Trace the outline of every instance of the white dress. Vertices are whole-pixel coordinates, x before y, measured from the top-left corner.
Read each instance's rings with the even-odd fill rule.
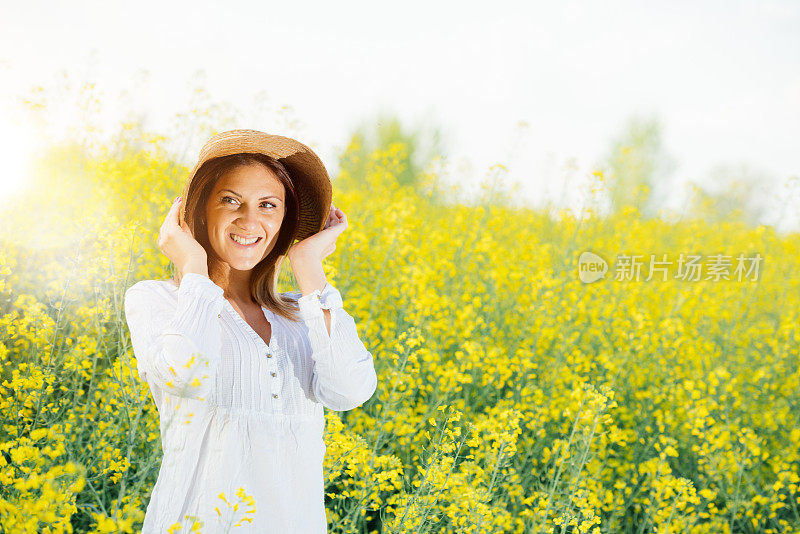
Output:
[[[147,507],[142,532],[164,534],[175,522],[182,525],[180,532],[189,532],[193,516],[203,522],[202,533],[327,533],[324,500],[324,407],[337,411],[353,410],[372,397],[378,383],[372,355],[359,339],[354,319],[343,308],[340,292],[330,285],[303,297],[299,291],[284,294],[298,302],[302,320],[295,323],[262,308],[271,326],[271,343],[266,344],[224,297],[222,288],[201,274],[187,273],[178,288],[168,280],[146,280],[135,283],[125,294],[125,312],[140,378],[148,383],[159,414],[163,456],[159,474]],[[239,486],[255,500],[255,513],[244,515],[250,507],[243,501],[234,512]],[[331,335],[327,333],[322,308],[331,311]],[[235,526],[243,516],[253,518]],[[222,492],[229,504],[219,498]]]

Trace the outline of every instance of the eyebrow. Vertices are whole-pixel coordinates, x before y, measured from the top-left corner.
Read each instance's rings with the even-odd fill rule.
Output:
[[[258,200],[264,200],[270,198],[274,198],[282,201],[283,199],[277,195],[269,195],[267,196],[262,197]],[[227,191],[239,197],[242,197],[242,195],[233,191],[229,189],[223,189],[219,192]]]

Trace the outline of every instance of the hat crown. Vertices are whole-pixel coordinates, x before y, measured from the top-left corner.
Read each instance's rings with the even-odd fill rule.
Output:
[[[213,158],[239,153],[250,152],[264,153],[278,159],[287,157],[298,152],[306,152],[313,153],[310,148],[296,140],[286,137],[249,129],[236,129],[217,133],[203,146],[200,152],[199,164]]]

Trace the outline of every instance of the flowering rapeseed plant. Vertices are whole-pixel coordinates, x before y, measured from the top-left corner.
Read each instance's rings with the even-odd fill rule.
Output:
[[[406,160],[403,144],[394,144],[357,162],[364,175],[352,175],[358,141],[354,140],[334,184],[336,201],[354,221],[327,269],[375,360],[380,382],[373,398],[355,411],[326,414],[325,495],[330,532],[574,532],[786,532],[800,529],[800,437],[796,414],[800,399],[800,344],[798,339],[800,236],[777,236],[771,229],[688,219],[673,223],[643,218],[630,206],[611,216],[579,219],[564,211],[551,214],[488,201],[471,205],[448,202],[395,181]],[[123,290],[137,279],[166,277],[167,263],[154,241],[165,205],[178,194],[184,173],[154,152],[85,157],[63,149],[42,161],[35,187],[47,192],[37,213],[9,205],[2,217],[29,231],[20,236],[6,231],[0,251],[0,508],[4,532],[135,532],[140,526],[160,461],[158,416],[146,385],[139,382],[122,312]],[[586,286],[577,277],[576,260],[583,249],[606,256],[619,251],[759,252],[767,260],[759,282],[615,281],[607,278]],[[234,533],[262,503],[228,503],[223,493],[217,509]],[[177,425],[192,420],[192,412],[176,406]],[[291,278],[284,272],[283,290],[291,289]]]

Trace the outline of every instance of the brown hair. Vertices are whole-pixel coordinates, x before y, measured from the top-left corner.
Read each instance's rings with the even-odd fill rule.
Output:
[[[275,245],[265,258],[252,268],[250,292],[252,297],[257,303],[290,320],[299,321],[298,307],[294,300],[283,297],[277,290],[278,275],[289,248],[296,239],[299,223],[299,202],[293,181],[287,169],[279,160],[261,153],[239,153],[215,158],[204,163],[197,171],[185,199],[185,220],[195,238],[207,251],[209,272],[212,272],[212,265],[217,259],[210,244],[205,218],[205,207],[216,183],[228,172],[238,167],[256,164],[260,164],[271,170],[285,188],[285,213]],[[176,285],[180,286],[181,274],[176,268],[172,280]]]

